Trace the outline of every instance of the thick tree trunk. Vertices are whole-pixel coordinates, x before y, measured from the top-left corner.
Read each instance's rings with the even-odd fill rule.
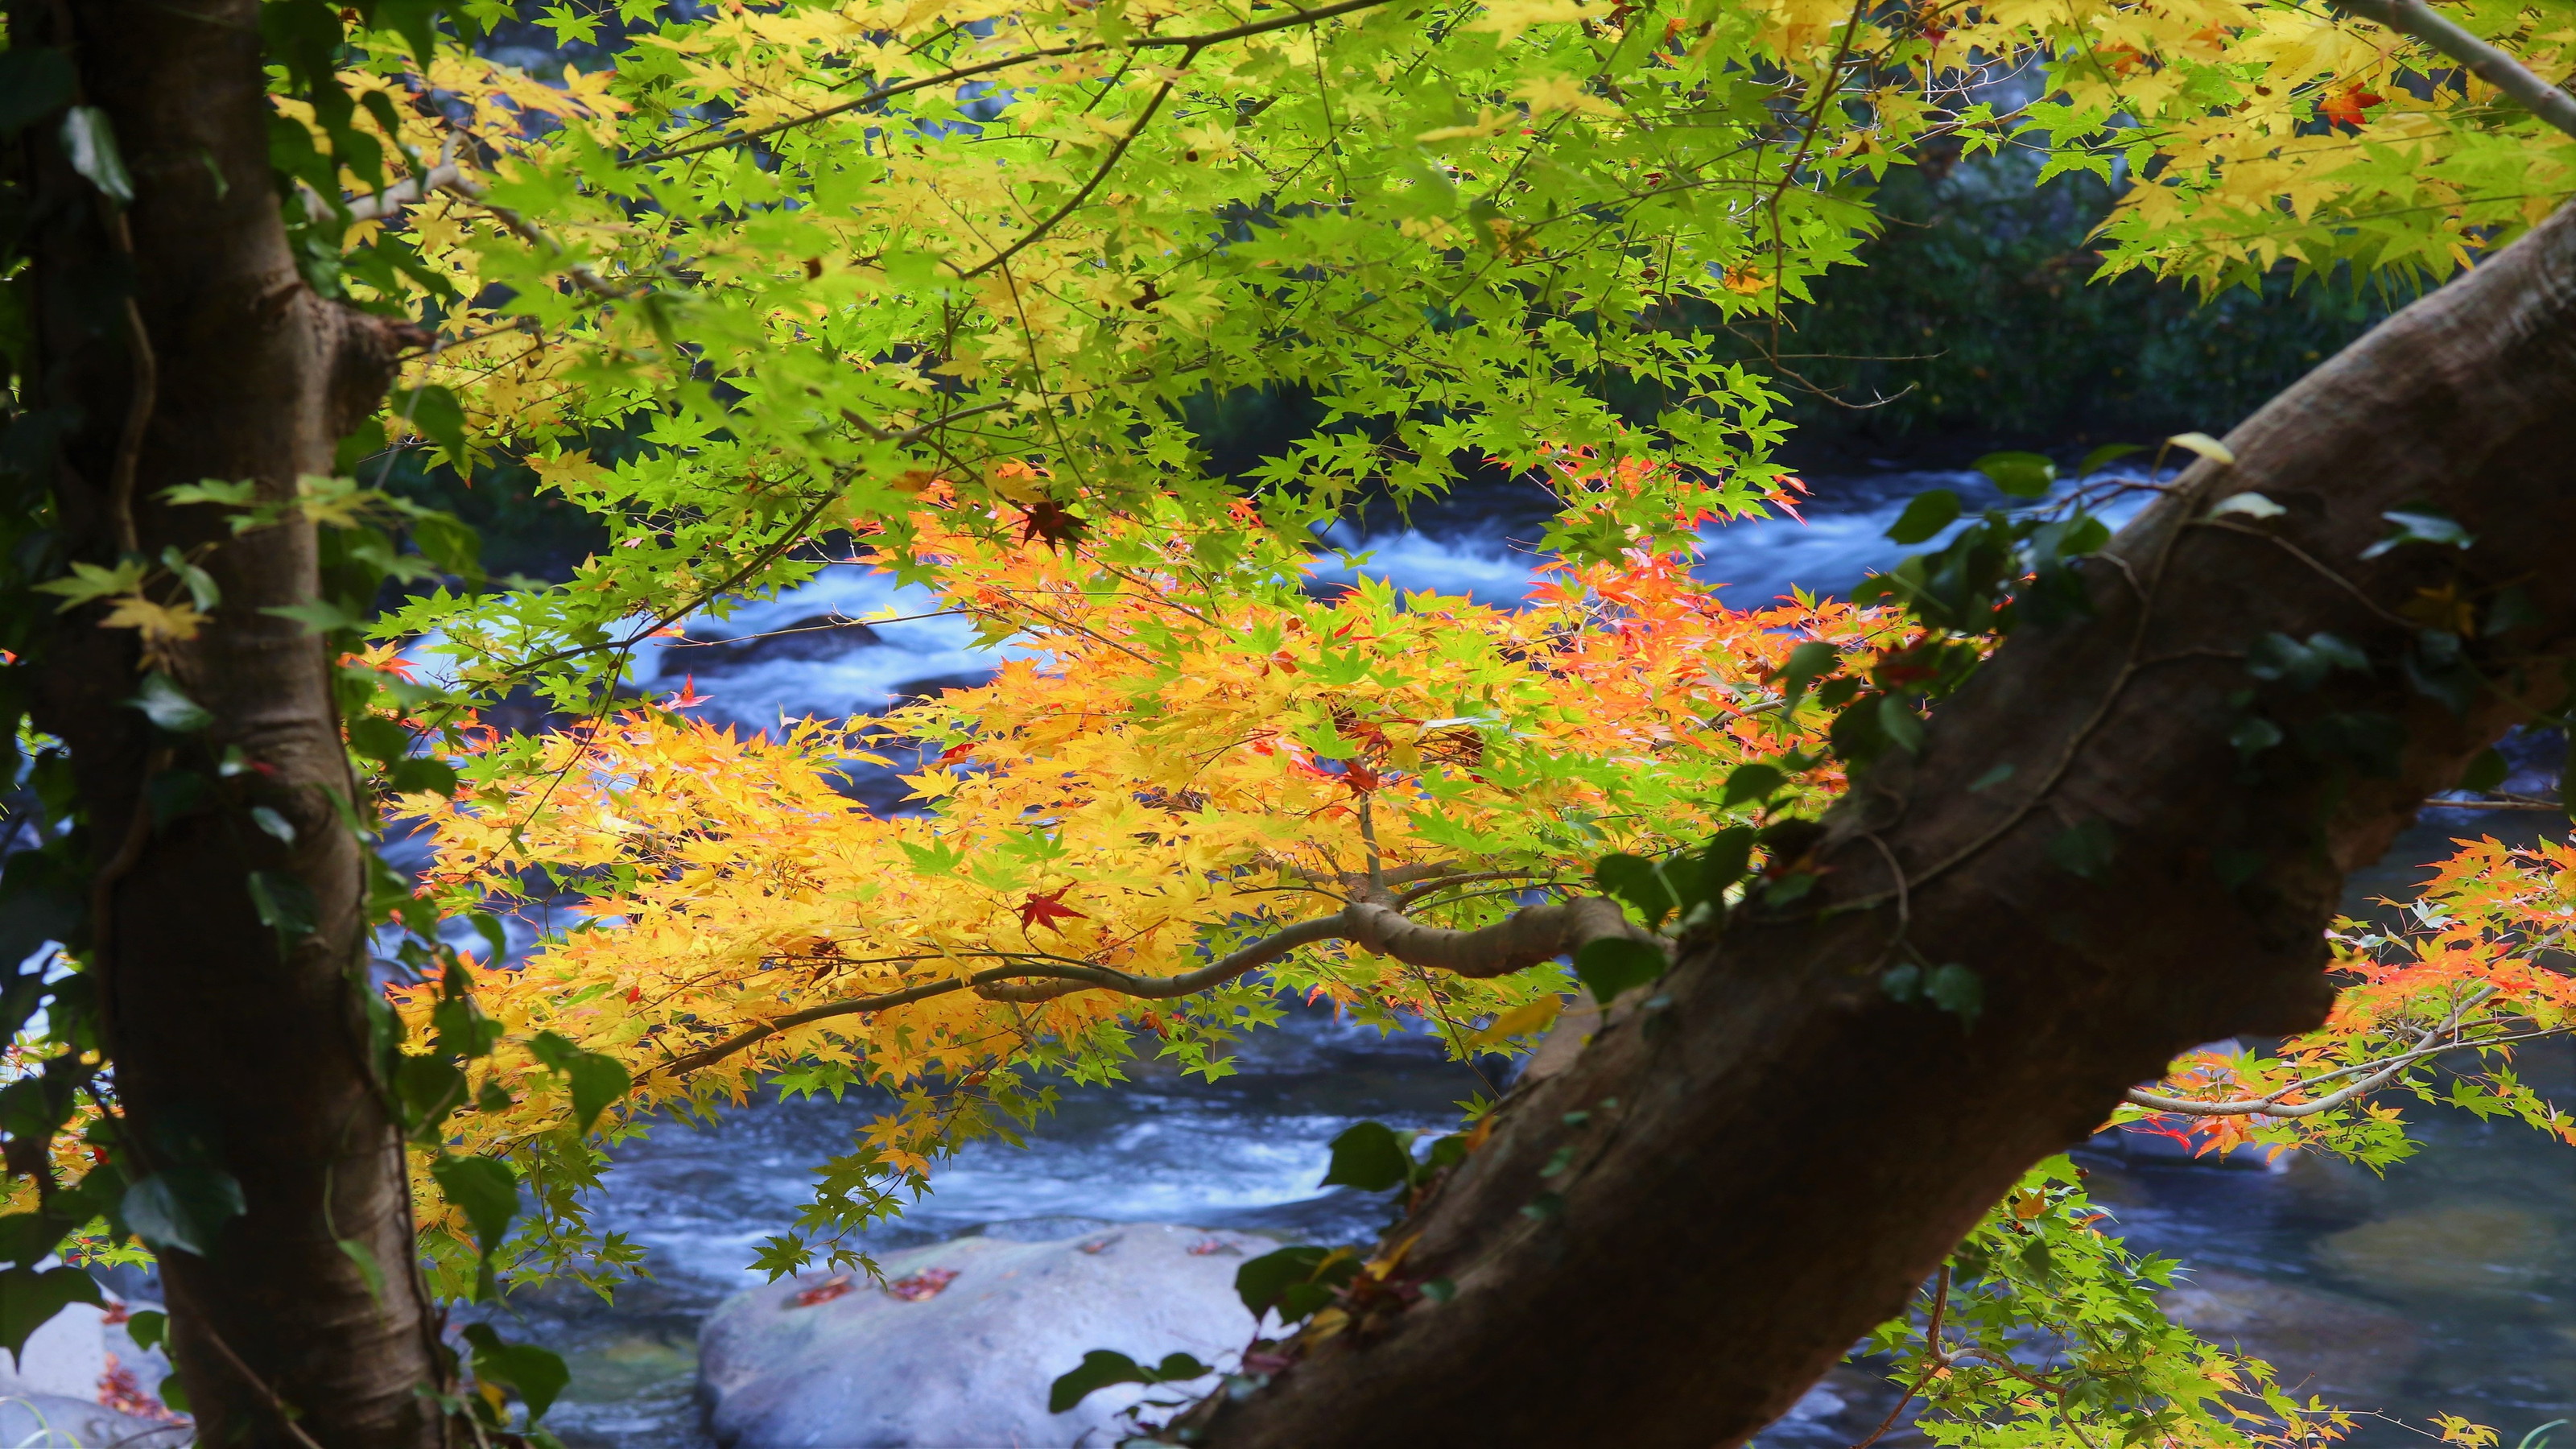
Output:
[[[2034,1161],[2082,1138],[2183,1048],[2224,1035],[2286,1033],[2319,1025],[2330,1002],[2321,936],[2347,872],[2380,856],[2429,792],[2450,787],[2478,749],[2563,695],[2576,615],[2576,213],[2563,212],[2527,239],[2389,322],[2235,430],[2234,466],[2200,463],[2089,570],[2098,615],[2050,629],[2025,626],[1933,721],[1923,753],[1866,778],[1830,821],[1822,901],[1876,907],[1737,924],[1722,942],[1689,943],[1662,996],[1601,1033],[1570,1067],[1518,1095],[1487,1142],[1414,1219],[1406,1274],[1452,1278],[1456,1297],[1317,1345],[1263,1391],[1217,1412],[1204,1441],[1229,1449],[1490,1444],[1735,1445],[1776,1416],[1871,1327],[1895,1315],[1970,1225]],[[2427,599],[2451,588],[2488,625],[2505,590],[2518,587],[2528,623],[2462,640],[2490,683],[2458,714],[2409,681]],[[2248,676],[2242,651],[2269,632],[2303,639],[2319,630],[2363,646],[2375,663],[2304,694]],[[1888,999],[1875,982],[1902,940],[1922,962],[1967,964],[1983,977],[1986,1010],[1976,1023]],[[2473,548],[2416,542],[2364,561],[2392,509],[2430,504],[2475,533]],[[2109,828],[2114,863],[2095,880],[2068,873],[2051,844],[2092,821]],[[2291,738],[2248,762],[2230,742],[2244,690]],[[2404,739],[2378,774],[2366,767],[2372,715]],[[2286,512],[2210,516],[2214,502],[2258,490]],[[1570,1172],[1539,1176],[1560,1147],[1576,1153]],[[2439,673],[2440,638],[2413,674]],[[1562,1210],[1523,1212],[1549,1190]],[[2009,781],[1970,788],[2005,763]]]
[[[298,475],[329,473],[335,441],[377,403],[390,377],[401,330],[320,299],[298,278],[269,168],[259,0],[43,0],[12,14],[13,44],[59,44],[74,56],[84,100],[110,118],[136,198],[121,219],[53,145],[29,142],[40,196],[33,254],[42,371],[35,402],[67,422],[54,483],[66,550],[91,562],[198,549],[223,598],[199,636],[172,649],[168,672],[214,719],[200,737],[158,736],[135,707],[140,662],[134,630],[100,627],[96,608],[70,617],[39,660],[38,719],[70,745],[95,866],[92,934],[129,1172],[210,1164],[236,1178],[248,1203],[205,1254],[163,1254],[175,1352],[207,1444],[413,1446],[437,1443],[433,1330],[417,1290],[403,1151],[373,1083],[361,995],[366,988],[361,856],[333,798],[351,794],[324,643],[300,624],[263,611],[316,597],[315,529],[298,519],[234,537],[220,509],[161,504],[173,484],[253,479],[266,500],[293,498]],[[309,935],[264,924],[249,886],[253,870],[300,881],[316,903]],[[293,824],[291,847],[255,826],[249,807],[265,804]],[[381,1302],[344,1242],[381,1267]]]

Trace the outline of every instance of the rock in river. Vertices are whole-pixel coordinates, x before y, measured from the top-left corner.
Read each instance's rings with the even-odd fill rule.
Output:
[[[701,1331],[701,1383],[716,1440],[728,1449],[950,1449],[1016,1446],[1038,1449],[1112,1445],[1120,1435],[1119,1411],[1152,1392],[1134,1384],[1101,1390],[1062,1415],[1046,1410],[1050,1385],[1093,1349],[1113,1349],[1145,1363],[1182,1351],[1210,1364],[1243,1348],[1256,1327],[1233,1290],[1237,1267],[1277,1245],[1256,1235],[1165,1225],[1122,1225],[1044,1242],[977,1235],[882,1257],[886,1285],[871,1286],[863,1274],[801,1277],[740,1293],[720,1305]]]
[[[2303,1397],[2310,1394],[2365,1402],[2395,1392],[2422,1349],[2421,1333],[2405,1316],[2356,1299],[2290,1283],[2219,1269],[2202,1269],[2163,1295],[2164,1310],[2173,1318],[2218,1345],[2271,1363],[2282,1386]]]

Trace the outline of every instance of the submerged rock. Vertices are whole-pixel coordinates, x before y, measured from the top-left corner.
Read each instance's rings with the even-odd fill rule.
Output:
[[[2399,1214],[2335,1233],[2316,1245],[2320,1264],[2370,1291],[2405,1300],[2476,1300],[2489,1311],[2544,1311],[2546,1285],[2566,1270],[2571,1254],[2559,1228],[2538,1213],[2502,1203],[2454,1203]]]
[[[2330,1399],[2385,1395],[2395,1389],[2421,1353],[2422,1338],[2415,1324],[2402,1315],[2359,1300],[2270,1279],[2215,1269],[2202,1269],[2161,1296],[2167,1314],[2211,1342],[2273,1365],[2279,1383],[2301,1397],[2321,1393]]]
[[[0,1394],[0,1443],[15,1449],[170,1449],[180,1449],[193,1441],[195,1428],[190,1423],[161,1421],[119,1413],[96,1402],[57,1394],[10,1391]]]
[[[1147,1397],[1182,1398],[1189,1385],[1166,1391],[1125,1384],[1096,1392],[1065,1414],[1048,1413],[1049,1387],[1093,1349],[1113,1349],[1147,1364],[1179,1351],[1211,1364],[1242,1349],[1256,1327],[1234,1292],[1236,1268],[1277,1245],[1255,1235],[1164,1225],[1120,1225],[1034,1243],[995,1233],[892,1254],[880,1260],[887,1284],[872,1287],[863,1274],[809,1275],[736,1294],[712,1313],[700,1335],[700,1386],[716,1441],[730,1449],[980,1449],[984,1446],[1109,1446],[1121,1435],[1120,1410]]]

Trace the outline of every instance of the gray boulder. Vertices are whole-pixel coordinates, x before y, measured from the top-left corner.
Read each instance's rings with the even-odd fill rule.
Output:
[[[882,1257],[887,1288],[871,1287],[863,1275],[811,1275],[742,1292],[720,1305],[701,1331],[700,1386],[715,1437],[727,1449],[1107,1449],[1125,1430],[1119,1411],[1143,1399],[1206,1391],[1210,1380],[1165,1391],[1127,1384],[1096,1392],[1068,1413],[1048,1413],[1049,1386],[1093,1349],[1113,1349],[1149,1365],[1176,1351],[1221,1367],[1251,1339],[1254,1327],[1232,1284],[1241,1263],[1278,1245],[1256,1235],[1164,1225],[1123,1225],[1041,1242],[978,1235]]]
[[[164,1422],[123,1414],[94,1402],[57,1394],[12,1391],[0,1394],[0,1443],[15,1449],[180,1449],[193,1441],[193,1426],[184,1422]]]
[[[2272,1364],[2281,1386],[2301,1396],[2367,1400],[2396,1392],[2424,1348],[2419,1328],[2405,1316],[2359,1300],[2290,1283],[2217,1269],[2199,1269],[2160,1296],[2168,1316],[2218,1345]]]

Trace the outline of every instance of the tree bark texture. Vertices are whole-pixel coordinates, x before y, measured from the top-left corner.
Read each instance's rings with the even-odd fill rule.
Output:
[[[1821,884],[1795,914],[1738,920],[1721,940],[1689,941],[1653,1003],[1618,1016],[1568,1067],[1515,1093],[1490,1136],[1396,1235],[1414,1237],[1403,1276],[1451,1278],[1457,1292],[1315,1344],[1259,1394],[1212,1408],[1204,1441],[1228,1449],[1505,1444],[1736,1445],[1784,1411],[1866,1331],[1897,1314],[1969,1227],[2035,1161],[2079,1141],[2183,1049],[2224,1035],[2290,1033],[2320,1025],[2331,1001],[2323,936],[2347,872],[2378,859],[2417,809],[2504,730],[2561,701],[2576,628],[2576,213],[2562,212],[2522,241],[2387,322],[2234,431],[2233,466],[2201,461],[2085,570],[2097,612],[2048,629],[2025,625],[1932,720],[1921,755],[1876,768],[1827,819]],[[2305,692],[2250,677],[2243,653],[2263,635],[2323,631],[2363,647],[2374,664]],[[1971,966],[1985,985],[1976,1023],[1886,997],[1876,977],[1900,960]],[[2412,543],[2363,559],[2392,529],[2385,512],[2427,504],[2473,532],[2474,547]],[[2457,710],[2426,693],[2424,659],[2460,644],[2488,682]],[[2527,623],[2425,642],[2421,630],[2457,597],[2486,625],[2518,586]],[[2247,689],[2289,741],[2247,759],[2230,740]],[[2108,828],[2113,863],[2092,879],[2069,872],[2061,839],[2076,828]],[[2378,769],[2336,751],[2376,716],[2391,739]],[[2212,506],[2249,490],[2285,510],[2267,518]],[[1560,1147],[1575,1151],[1570,1170],[1540,1177]]]
[[[403,1148],[373,1083],[362,1003],[367,984],[361,849],[334,804],[352,793],[324,642],[301,624],[262,611],[313,600],[318,586],[315,528],[299,518],[234,537],[222,509],[164,505],[164,489],[205,480],[255,480],[265,500],[292,498],[299,475],[329,473],[335,443],[382,399],[404,330],[321,299],[298,277],[269,163],[258,0],[22,0],[10,17],[15,44],[58,44],[73,55],[84,102],[110,118],[136,198],[121,216],[44,137],[28,139],[40,202],[30,243],[39,305],[36,404],[63,423],[54,489],[67,554],[94,562],[198,549],[223,598],[199,636],[172,649],[168,672],[214,719],[202,736],[174,743],[133,707],[141,664],[134,630],[101,627],[96,607],[69,615],[38,661],[38,720],[70,745],[94,863],[91,932],[130,1172],[197,1160],[230,1173],[248,1202],[205,1255],[163,1253],[173,1346],[206,1444],[416,1446],[439,1442],[439,1419],[417,1388],[434,1382],[434,1333],[416,1278]],[[313,931],[298,938],[264,924],[248,885],[253,870],[300,880],[317,904]],[[257,803],[293,824],[291,846],[256,828],[246,808]],[[188,806],[172,785],[192,771],[221,803]],[[372,1257],[384,1279],[381,1302],[343,1242]],[[211,762],[230,750],[237,770],[219,782]]]

